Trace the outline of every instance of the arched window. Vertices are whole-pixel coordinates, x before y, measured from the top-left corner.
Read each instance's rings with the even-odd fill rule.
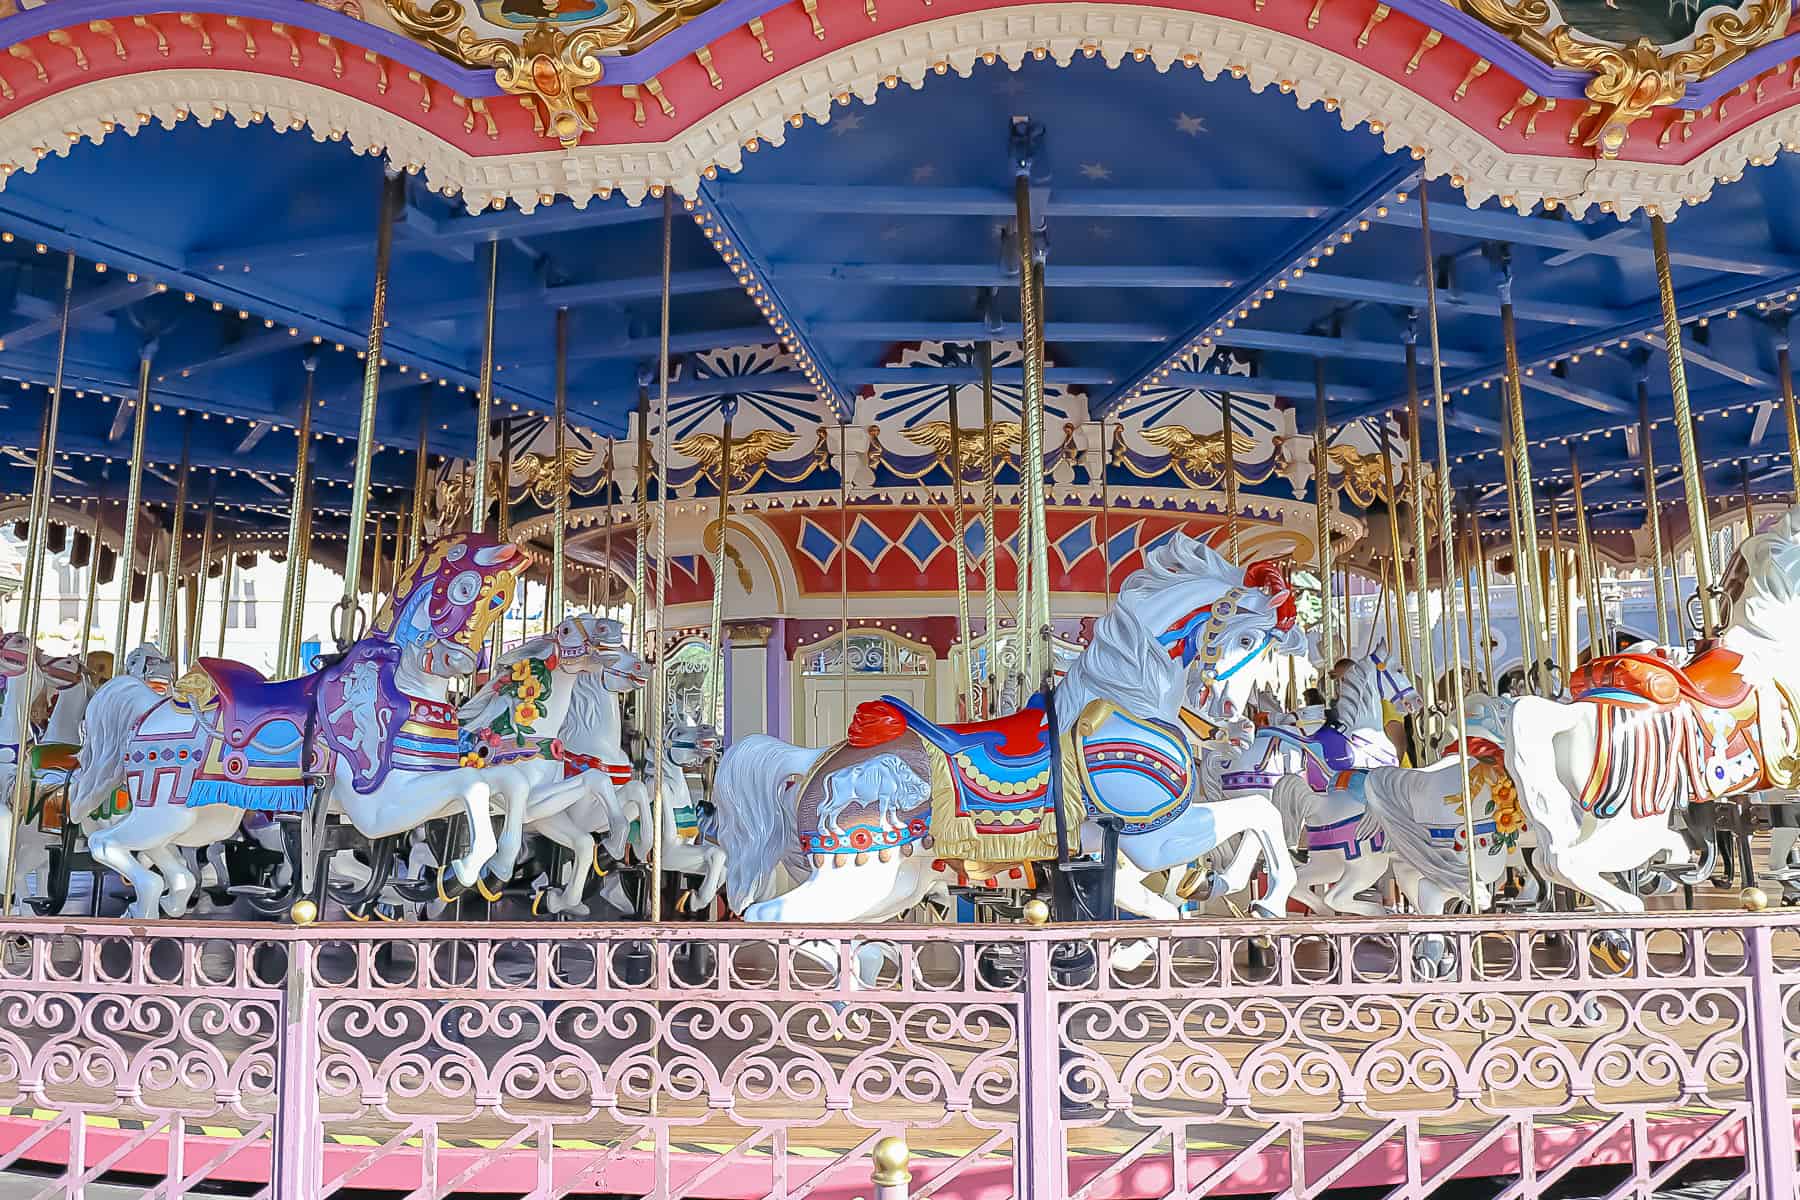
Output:
[[[802,673],[807,676],[838,676],[845,672],[845,650],[848,645],[848,674],[853,675],[925,675],[931,673],[932,661],[929,652],[897,638],[891,638],[878,632],[853,632],[846,638],[841,635],[810,648],[802,660]]]

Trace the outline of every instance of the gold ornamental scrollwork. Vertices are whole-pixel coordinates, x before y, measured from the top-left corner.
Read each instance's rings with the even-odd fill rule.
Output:
[[[1607,158],[1616,157],[1624,147],[1631,124],[1683,98],[1689,85],[1710,77],[1787,32],[1791,9],[1790,0],[1752,0],[1734,9],[1721,9],[1707,15],[1691,36],[1672,46],[1659,46],[1642,35],[1628,44],[1607,43],[1584,35],[1562,20],[1548,0],[1457,0],[1463,9],[1551,65],[1594,73],[1585,88],[1590,108],[1579,120],[1587,127],[1581,141]]]
[[[604,74],[603,53],[626,45],[638,31],[638,11],[628,2],[572,32],[541,19],[524,30],[517,41],[507,36],[482,36],[471,23],[470,15],[460,0],[434,0],[426,7],[413,0],[386,0],[389,12],[403,30],[462,63],[494,68],[496,84],[506,93],[524,98],[531,106],[536,126],[546,135],[555,137],[567,151],[596,126],[593,110],[582,90],[599,82]],[[497,28],[483,16],[483,27]]]

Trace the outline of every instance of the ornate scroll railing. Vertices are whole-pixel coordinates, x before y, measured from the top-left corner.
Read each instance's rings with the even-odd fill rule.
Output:
[[[474,926],[311,927],[25,923],[0,924],[0,1170],[50,1172],[66,1193],[108,1176],[159,1181],[162,1196],[246,1180],[281,1198],[391,1188],[421,1196],[610,1194],[749,1199],[867,1195],[874,1144],[902,1132],[913,1147],[913,1195],[1065,1200],[1283,1192],[1300,1198],[1371,1184],[1421,1198],[1456,1176],[1499,1178],[1521,1200],[1593,1179],[1590,1194],[1651,1194],[1704,1161],[1728,1197],[1795,1195],[1794,1097],[1800,1094],[1800,935],[1775,914],[1668,914],[1643,918],[1016,927]]]

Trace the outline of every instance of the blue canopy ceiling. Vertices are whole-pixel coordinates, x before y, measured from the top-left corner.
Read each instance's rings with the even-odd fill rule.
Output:
[[[1286,398],[1311,428],[1315,364],[1323,359],[1334,426],[1405,402],[1404,340],[1419,337],[1422,391],[1431,391],[1415,163],[1321,109],[1235,81],[1078,59],[1073,66],[982,67],[837,109],[829,126],[806,125],[703,188],[700,213],[742,261],[728,264],[676,201],[671,346],[677,354],[774,340],[758,300],[791,327],[839,403],[894,374],[898,343],[1019,337],[1008,121],[1026,114],[1046,131],[1032,174],[1034,211],[1045,220],[1048,348],[1053,381],[1085,389],[1094,414],[1130,415],[1140,386],[1205,339],[1251,354],[1258,390]],[[73,453],[58,493],[121,495],[138,361],[152,353],[151,462],[178,462],[185,430],[202,480],[248,524],[283,521],[307,360],[316,358],[317,467],[326,479],[347,480],[361,385],[381,164],[338,143],[218,121],[111,138],[13,177],[0,197],[0,372],[12,446],[34,446],[44,388],[53,375],[64,249],[79,254],[62,449]],[[550,409],[555,311],[571,311],[570,417],[595,436],[621,435],[657,355],[662,204],[610,200],[471,215],[412,180],[397,228],[375,468],[377,511],[396,512],[408,495],[422,418],[435,456],[471,452],[487,244],[499,243],[498,416]],[[1590,503],[1619,504],[1620,524],[1636,524],[1638,380],[1656,417],[1672,412],[1647,223],[1467,208],[1447,180],[1430,185],[1455,483],[1499,512],[1502,348],[1498,292],[1512,272],[1534,467],[1552,496],[1566,485],[1568,437],[1580,448]],[[1690,383],[1711,490],[1735,495],[1745,470],[1759,495],[1790,487],[1775,353],[1800,286],[1800,222],[1790,155],[1686,212],[1671,227]],[[1673,426],[1656,428],[1666,498],[1677,498]],[[26,490],[28,455],[0,459],[0,493]],[[907,367],[909,381],[948,383],[974,367]],[[348,503],[346,486],[320,490],[325,528]],[[718,382],[678,381],[677,396],[717,394]],[[146,486],[163,499],[172,476],[165,464]]]

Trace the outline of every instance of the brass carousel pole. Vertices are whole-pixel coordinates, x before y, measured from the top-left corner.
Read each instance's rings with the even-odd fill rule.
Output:
[[[309,353],[303,361],[305,372],[300,416],[296,428],[297,437],[296,460],[287,543],[287,569],[284,583],[278,659],[280,673],[290,673],[297,668],[309,552],[305,532],[308,522],[311,488],[309,479],[317,356]]]
[[[1746,527],[1745,535],[1746,539],[1755,535],[1755,518],[1750,475],[1748,465],[1743,463],[1740,468],[1741,497],[1744,508]]]
[[[428,433],[431,406],[429,389],[423,393],[420,403],[420,420],[415,462],[411,515],[406,532],[407,557],[409,562],[418,560],[423,540],[429,464]]]
[[[197,599],[188,633],[188,646],[187,659],[190,664],[199,658],[205,614],[205,602],[208,576],[212,566],[217,486],[217,479],[215,475],[210,477],[207,508],[203,524],[199,569],[195,577],[194,589]]]
[[[1333,500],[1329,471],[1325,361],[1315,358],[1315,399],[1314,470],[1318,576],[1322,594],[1320,646],[1323,672],[1327,677],[1337,659],[1334,631],[1334,615],[1332,601],[1332,562],[1329,526]]]
[[[491,456],[491,438],[497,286],[498,240],[488,242],[485,269],[486,286],[483,325],[482,355],[480,360],[472,489],[471,532],[484,532],[488,499],[488,463]],[[500,482],[500,492],[504,497],[509,481],[503,476]]]
[[[839,424],[839,500],[840,526],[838,543],[840,630],[840,702],[843,714],[847,720],[849,712],[850,649],[848,607],[848,566],[849,552],[848,479],[849,463],[847,423],[841,418]]]
[[[191,463],[191,437],[193,417],[189,414],[183,425],[181,461],[178,469],[166,567],[166,590],[160,630],[160,639],[172,661],[184,668],[189,664],[182,662],[184,645],[180,639],[179,610],[179,589],[183,551],[185,511],[189,486]]]
[[[717,530],[718,539],[713,560],[713,588],[708,648],[711,654],[711,661],[705,677],[703,719],[708,725],[716,722],[722,692],[725,654],[722,642],[727,538],[732,481],[734,420],[737,404],[736,397],[727,397],[722,404],[723,423],[718,483]]]
[[[1783,327],[1777,345],[1777,370],[1783,395],[1783,407],[1790,459],[1790,470],[1793,476],[1795,503],[1800,505],[1800,419],[1796,412],[1796,400],[1790,353],[1791,343],[1791,325]]]
[[[384,553],[383,518],[378,512],[374,518],[371,540],[371,565],[369,585],[370,610],[378,609],[382,566]]]
[[[145,594],[143,604],[139,614],[139,630],[138,643],[143,644],[149,641],[149,624],[152,607],[152,588],[161,574],[157,567],[160,529],[153,525],[150,531],[149,543],[144,572],[145,584]]]
[[[550,588],[547,599],[546,622],[553,624],[561,621],[565,605],[566,529],[569,507],[570,479],[568,461],[566,408],[567,404],[568,308],[558,308],[556,319],[556,365],[554,454],[556,474],[552,534],[552,559]],[[715,641],[714,652],[719,652]]]
[[[1703,638],[1715,638],[1717,625],[1704,485],[1691,414],[1683,357],[1681,325],[1673,288],[1669,259],[1666,224],[1658,213],[1650,216],[1654,258],[1663,318],[1668,370],[1674,401],[1674,419],[1681,461],[1684,492],[1688,508]]]
[[[39,614],[47,565],[44,560],[54,474],[54,464],[68,342],[76,258],[72,251],[66,255],[64,289],[54,381],[42,419],[36,457],[28,525],[24,584],[22,592],[21,632],[25,642],[25,664],[20,681],[26,702],[19,704],[19,724],[13,733],[16,765],[11,802],[9,845],[17,846],[20,822],[24,813],[32,779],[24,757],[31,738],[31,702],[37,688]],[[3,899],[0,903],[0,913],[11,913],[15,899],[15,872],[18,855],[7,856]]]
[[[1680,644],[1671,625],[1668,599],[1665,591],[1667,577],[1665,566],[1653,438],[1653,429],[1649,414],[1649,391],[1641,364],[1637,381],[1637,395],[1639,410],[1639,441],[1646,508],[1646,526],[1652,554],[1652,579],[1657,625],[1657,639],[1663,646]]]
[[[1403,672],[1413,678],[1411,636],[1400,557],[1400,531],[1398,515],[1398,500],[1393,473],[1391,450],[1387,434],[1387,417],[1381,417],[1380,447],[1390,540],[1389,569],[1383,572],[1383,585],[1390,594],[1390,608],[1396,630],[1395,642]]]
[[[601,598],[601,606],[605,615],[611,617],[615,610],[613,600],[614,591],[613,558],[615,527],[615,480],[616,446],[615,439],[609,436],[607,442],[604,483],[601,494],[605,503],[605,512],[603,538],[603,559],[605,566],[602,576],[604,592]],[[593,607],[593,586],[590,578],[590,607]]]
[[[361,575],[361,557],[368,505],[387,303],[393,220],[404,201],[404,175],[395,172],[385,177],[377,221],[377,238],[371,312],[347,530],[344,593],[338,605],[336,639],[340,648],[346,648],[357,636],[357,588]]]
[[[1479,602],[1481,639],[1481,659],[1488,688],[1498,695],[1498,680],[1494,672],[1489,593],[1490,585],[1486,552],[1481,535],[1481,518],[1476,508],[1471,503],[1470,516],[1474,547],[1477,588],[1477,597]]]
[[[1576,445],[1571,441],[1570,460],[1573,498],[1581,573],[1585,583],[1585,598],[1588,608],[1589,662],[1607,653],[1605,621],[1597,571],[1597,561],[1593,548],[1585,507],[1582,477]]]
[[[652,826],[649,889],[649,919],[662,920],[663,805],[664,754],[662,741],[667,729],[667,674],[666,657],[669,647],[666,627],[668,506],[667,473],[670,451],[670,415],[669,411],[671,310],[670,299],[672,260],[673,193],[665,188],[663,197],[661,299],[658,368],[659,390],[657,413],[659,424],[657,541],[657,604],[655,669],[651,679],[653,699],[649,728],[658,734],[647,743],[653,748],[654,761],[650,819]]]
[[[86,592],[78,648],[78,652],[84,664],[90,649],[97,600],[101,543],[101,501],[96,498],[94,515],[90,528],[90,553]],[[117,651],[116,665],[122,668],[124,652],[122,648]]]
[[[1548,647],[1560,666],[1566,671],[1573,660],[1571,654],[1573,640],[1570,634],[1569,591],[1566,578],[1567,570],[1561,543],[1560,505],[1556,497],[1551,497],[1549,507],[1551,544],[1545,572],[1546,592],[1551,600],[1547,613],[1549,621]]]
[[[114,649],[120,660],[118,666],[122,670],[123,658],[128,649],[132,580],[135,564],[142,494],[145,437],[149,406],[149,388],[153,345],[145,345],[140,354],[139,385],[137,395],[131,458],[128,471],[127,497],[120,556],[121,592]],[[149,602],[148,585],[144,604]]]
[[[1422,246],[1425,268],[1427,311],[1431,356],[1437,457],[1439,529],[1444,585],[1446,640],[1451,659],[1450,689],[1454,700],[1455,735],[1460,739],[1467,738],[1467,719],[1462,657],[1456,633],[1455,590],[1452,581],[1456,573],[1445,410],[1447,401],[1443,382],[1442,359],[1435,278],[1435,259],[1432,251],[1427,189],[1422,180],[1419,192]],[[1475,863],[1474,811],[1469,775],[1469,760],[1466,752],[1459,756],[1464,840],[1471,912],[1479,912],[1479,885]]]
[[[1233,418],[1232,392],[1228,389],[1221,392],[1220,406],[1222,435],[1224,499],[1228,557],[1233,564],[1241,566],[1239,541],[1238,484],[1235,450],[1235,424]]]
[[[236,537],[227,537],[221,571],[222,577],[222,596],[221,615],[215,654],[219,657],[224,657],[227,635],[231,617],[232,592],[236,562]]]
[[[1414,586],[1419,613],[1418,622],[1419,642],[1417,660],[1420,668],[1417,683],[1427,711],[1436,708],[1438,678],[1434,640],[1436,624],[1430,608],[1429,563],[1430,538],[1424,502],[1422,428],[1423,423],[1417,376],[1417,336],[1409,329],[1405,344],[1405,368],[1408,410],[1409,499],[1413,520]]]
[[[975,648],[971,635],[968,579],[968,559],[966,517],[963,493],[963,459],[958,398],[959,385],[951,383],[946,396],[950,426],[949,473],[953,503],[953,536],[956,560],[958,612],[958,642],[963,652],[962,676],[958,682],[958,698],[963,710],[962,720],[977,719],[969,703],[974,676]]]
[[[1472,535],[1472,512],[1465,510],[1463,515],[1461,581],[1463,591],[1464,619],[1466,627],[1466,654],[1471,674],[1475,673],[1477,664],[1481,661],[1477,651],[1476,628],[1476,602],[1474,596],[1474,576],[1472,563],[1479,550],[1478,544]],[[1484,682],[1478,677],[1471,686],[1479,690],[1487,691],[1492,684]]]
[[[1030,579],[1029,607],[1020,607],[1021,659],[1027,686],[1041,686],[1047,698],[1054,668],[1049,592],[1050,582],[1047,539],[1043,441],[1044,403],[1041,262],[1037,253],[1032,219],[1029,171],[1033,146],[1042,132],[1024,122],[1014,122],[1015,200],[1021,280],[1021,309],[1024,361],[1021,413],[1022,429],[1021,466],[1021,551],[1025,549],[1023,533],[1029,530],[1029,564],[1020,579]],[[1065,851],[1059,843],[1059,858]]]
[[[997,664],[1000,642],[997,571],[998,558],[996,517],[999,452],[995,441],[992,342],[982,341],[977,347],[982,386],[985,458],[984,475],[984,535],[983,558],[985,612],[985,678],[986,717],[997,716],[998,698],[998,675]]]
[[[1509,505],[1514,521],[1514,575],[1520,613],[1529,613],[1530,620],[1523,621],[1530,658],[1527,675],[1537,677],[1539,695],[1550,696],[1544,665],[1546,647],[1543,637],[1546,610],[1538,573],[1539,559],[1534,495],[1524,423],[1521,376],[1518,359],[1510,258],[1503,265],[1500,299],[1503,337],[1505,347],[1508,430],[1502,445],[1508,453]]]
[[[649,496],[651,456],[649,426],[649,397],[647,379],[640,379],[637,418],[638,431],[633,592],[633,643],[640,655],[648,656],[647,629],[647,568],[649,525]],[[646,720],[643,731],[647,736],[651,728]]]

